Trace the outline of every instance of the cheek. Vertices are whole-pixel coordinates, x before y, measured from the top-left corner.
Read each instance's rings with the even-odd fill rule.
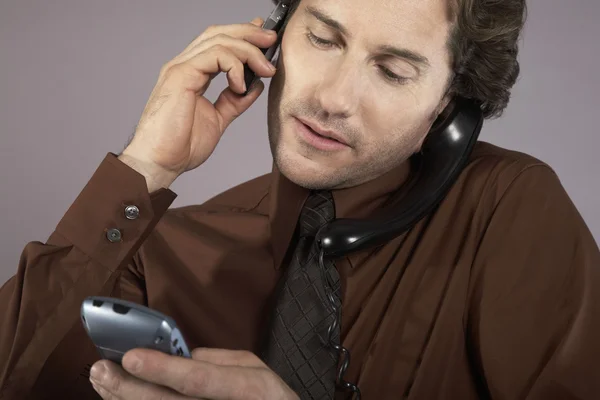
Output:
[[[301,93],[309,93],[311,89],[317,85],[320,75],[317,68],[311,67],[310,57],[310,53],[303,50],[302,45],[295,43],[297,39],[282,43],[281,54],[281,63],[280,68],[283,68],[285,79],[284,85],[287,96],[290,100],[302,98],[306,98]]]
[[[419,144],[423,137],[427,134],[428,124],[424,115],[426,115],[422,109],[415,109],[413,105],[408,101],[405,105],[401,102],[393,103],[373,102],[374,105],[363,111],[364,141],[363,152],[363,156],[371,158],[378,153],[387,153],[391,150],[397,152],[410,152],[418,150]]]

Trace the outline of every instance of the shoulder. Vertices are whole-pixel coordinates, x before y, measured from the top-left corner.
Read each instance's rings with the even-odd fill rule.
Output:
[[[526,153],[501,147],[485,142],[480,141],[476,146],[466,166],[457,183],[463,190],[468,187],[470,194],[479,193],[478,198],[474,200],[479,204],[483,203],[493,208],[502,202],[512,199],[522,198],[521,200],[547,198],[569,203],[568,196],[555,170],[545,161]]]
[[[575,246],[582,241],[589,242],[591,237],[589,229],[556,172],[547,162],[525,153],[500,147],[484,142],[479,142],[467,165],[448,194],[442,206],[445,215],[451,215],[454,220],[454,229],[464,228],[463,232],[469,231],[478,238],[477,242],[482,246],[497,250],[530,245],[535,242],[541,246],[564,246],[568,242]]]
[[[595,241],[586,223],[555,172],[547,163],[529,155],[485,144],[474,157],[472,163],[481,165],[473,167],[489,177],[484,186],[484,194],[478,200],[481,234],[478,244],[476,263],[502,290],[520,285],[525,287],[529,284],[521,279],[528,276],[534,282],[555,285],[554,289],[559,290],[562,284],[574,270],[586,265],[589,260],[599,255]],[[509,294],[501,293],[497,296]]]
[[[503,189],[508,187],[519,177],[529,178],[535,175],[540,175],[552,177],[557,180],[559,178],[553,168],[545,161],[530,154],[515,150],[505,148],[486,142],[479,141],[477,144],[471,156],[466,170],[476,175],[480,175],[489,181],[493,181]]]

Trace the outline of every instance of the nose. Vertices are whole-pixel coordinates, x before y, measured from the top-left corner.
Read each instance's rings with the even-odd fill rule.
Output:
[[[342,117],[348,117],[356,113],[359,104],[360,72],[356,62],[347,60],[330,66],[322,76],[321,81],[315,92],[315,96],[323,111],[333,116]]]

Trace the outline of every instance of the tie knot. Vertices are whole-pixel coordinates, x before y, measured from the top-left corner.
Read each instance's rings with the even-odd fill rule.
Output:
[[[300,236],[307,237],[313,237],[323,225],[334,219],[335,212],[333,199],[331,193],[328,191],[317,191],[311,193],[311,194],[306,201],[302,210],[299,221],[300,227]]]

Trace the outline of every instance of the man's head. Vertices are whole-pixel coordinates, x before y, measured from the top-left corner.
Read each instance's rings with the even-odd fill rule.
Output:
[[[277,166],[288,179],[307,188],[340,188],[358,185],[384,174],[417,152],[435,120],[456,95],[479,100],[485,117],[499,116],[507,104],[510,90],[518,75],[517,42],[525,16],[524,0],[336,0],[292,0],[293,13],[289,19],[282,41],[277,73],[270,84],[268,121],[271,149]],[[335,136],[339,141],[321,138],[314,130],[325,136]]]

